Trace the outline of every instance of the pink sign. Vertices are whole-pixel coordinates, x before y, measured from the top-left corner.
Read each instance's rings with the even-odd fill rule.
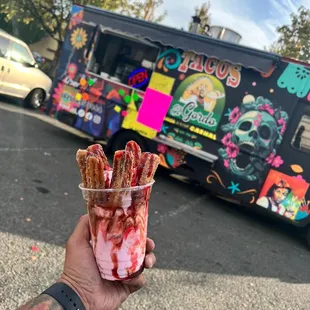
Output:
[[[137,122],[138,122],[159,132],[160,132],[165,118],[168,111],[173,98],[172,96],[162,93],[148,87],[145,92],[144,98],[138,113]]]

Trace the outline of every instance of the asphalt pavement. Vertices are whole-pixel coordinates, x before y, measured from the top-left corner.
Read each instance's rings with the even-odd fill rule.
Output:
[[[309,309],[310,295],[310,253],[304,241],[292,227],[261,216],[252,212],[217,199],[205,190],[169,177],[161,169],[156,178],[151,200],[149,222],[149,235],[156,243],[157,266],[146,273],[148,285],[132,297],[122,306],[123,310],[161,309],[178,310],[275,309],[279,310],[300,309]],[[85,213],[85,207],[78,188],[79,174],[75,164],[76,149],[87,147],[91,142],[57,127],[57,123],[38,114],[17,107],[13,104],[0,103],[0,185],[1,189],[0,244],[0,310],[14,309],[39,293],[55,281],[61,272],[64,256],[64,246],[68,237],[74,228],[80,216]]]

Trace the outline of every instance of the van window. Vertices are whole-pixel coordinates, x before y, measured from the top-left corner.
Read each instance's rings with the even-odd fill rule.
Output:
[[[0,57],[7,58],[8,56],[8,50],[9,44],[9,40],[5,38],[0,36]]]
[[[307,107],[304,111],[303,115],[299,123],[292,140],[292,146],[297,149],[303,152],[310,153],[310,107]]]
[[[12,42],[11,57],[11,59],[15,61],[20,63],[24,63],[33,64],[34,62],[34,61],[27,49],[23,46],[22,45],[15,42]]]
[[[101,33],[92,57],[88,66],[88,70],[103,77],[141,90],[145,90],[147,86],[158,56],[159,50],[158,48],[145,41],[127,37],[117,34],[105,32]]]

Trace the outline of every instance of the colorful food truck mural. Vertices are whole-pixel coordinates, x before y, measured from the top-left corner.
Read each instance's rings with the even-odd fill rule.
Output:
[[[310,176],[310,66],[272,54],[159,25],[90,7],[73,6],[71,18],[55,79],[51,98],[46,107],[46,113],[55,118],[100,140],[105,140],[111,149],[121,149],[128,140],[136,140],[144,150],[156,151],[160,156],[162,166],[195,180],[218,195],[238,201],[245,205],[263,210],[299,226],[309,226],[310,202],[309,182]],[[310,243],[310,231],[308,237]]]

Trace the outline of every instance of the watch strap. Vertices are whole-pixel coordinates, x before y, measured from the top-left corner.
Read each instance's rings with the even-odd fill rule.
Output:
[[[52,297],[66,310],[86,310],[80,298],[74,290],[70,287],[64,283],[60,282],[57,282],[47,289],[42,293],[48,295]]]

